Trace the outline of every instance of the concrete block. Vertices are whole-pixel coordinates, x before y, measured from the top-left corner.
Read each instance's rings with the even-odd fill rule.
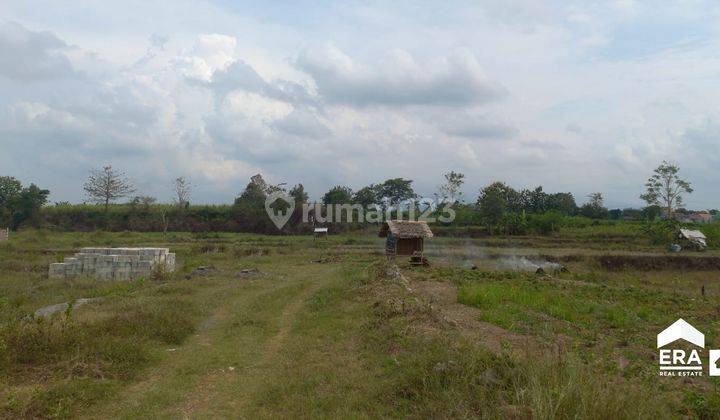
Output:
[[[67,257],[63,263],[51,264],[48,270],[49,276],[55,278],[84,275],[103,280],[126,280],[150,275],[153,269],[158,265],[162,264],[166,270],[171,271],[175,270],[175,254],[169,252],[169,248],[118,248],[84,247],[73,257]]]
[[[175,253],[167,253],[166,256],[165,263],[168,270],[169,271],[174,271],[175,269]]]
[[[49,270],[48,274],[49,278],[62,278],[66,277],[66,264],[64,263],[53,263],[49,265]]]

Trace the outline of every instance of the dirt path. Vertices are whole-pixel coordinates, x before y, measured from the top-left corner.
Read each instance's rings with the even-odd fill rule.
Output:
[[[266,372],[266,367],[275,365],[278,354],[287,340],[293,325],[293,321],[306,303],[307,298],[320,288],[323,283],[319,281],[303,283],[300,292],[292,298],[279,315],[278,320],[280,324],[279,329],[264,345],[260,355],[251,368],[243,370],[243,380],[244,386],[256,390],[258,384],[263,383]],[[223,404],[235,411],[240,410],[249,402],[247,396],[252,393],[245,394],[238,392],[229,395],[220,391],[218,385],[222,383],[226,384],[238,382],[235,377],[236,366],[229,366],[218,371],[210,372],[200,381],[193,391],[187,394],[185,402],[179,410],[185,418],[198,418],[197,414],[206,411],[210,405],[216,406]]]
[[[334,269],[332,265],[314,265],[310,270],[297,270],[293,273],[262,277],[238,284],[236,279],[228,279],[235,287],[218,287],[218,294],[222,297],[209,302],[212,306],[206,321],[201,324],[196,334],[180,346],[168,349],[163,361],[148,372],[136,383],[125,389],[117,398],[87,414],[89,418],[109,415],[126,418],[145,416],[170,418],[246,417],[249,403],[257,399],[257,392],[268,383],[268,378],[282,373],[277,371],[285,364],[284,347],[292,340],[295,321],[306,309],[307,301],[319,290],[327,285]]]

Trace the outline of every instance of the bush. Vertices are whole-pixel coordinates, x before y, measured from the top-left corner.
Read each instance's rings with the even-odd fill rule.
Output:
[[[503,219],[504,230],[506,234],[513,235],[523,235],[528,233],[529,225],[525,211],[518,213],[508,213],[504,214]]]
[[[711,247],[717,247],[720,242],[720,222],[714,222],[709,224],[701,225],[698,229],[706,235],[708,244]]]
[[[651,243],[655,245],[666,245],[671,243],[674,239],[679,226],[678,222],[674,220],[658,220],[656,221],[647,221],[643,227],[643,233],[647,235]]]
[[[529,222],[530,228],[537,233],[543,235],[547,235],[559,231],[563,221],[563,215],[555,211],[550,211],[542,214],[532,215]]]

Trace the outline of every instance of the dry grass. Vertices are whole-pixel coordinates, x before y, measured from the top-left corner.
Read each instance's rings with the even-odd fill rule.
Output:
[[[402,417],[583,418],[714,417],[720,406],[709,377],[686,383],[659,381],[655,374],[654,335],[680,314],[706,333],[709,346],[716,346],[720,289],[708,281],[704,299],[697,287],[716,275],[717,271],[607,271],[592,258],[566,259],[570,272],[545,277],[507,271],[463,269],[459,263],[468,248],[483,249],[482,240],[443,238],[434,243],[451,259],[427,269],[394,268],[383,261],[381,239],[369,236],[336,236],[315,243],[311,238],[208,233],[188,234],[85,233],[77,235],[28,230],[0,247],[0,417],[179,417]],[[46,266],[83,246],[167,246],[178,253],[179,270],[132,282],[108,283],[89,279],[47,280]],[[579,234],[561,238],[557,247],[515,249],[518,238],[491,238],[497,254],[516,252],[560,257],[564,255],[632,254],[636,243],[607,234],[594,250],[577,248],[589,239]],[[102,297],[97,301],[44,320],[27,318],[39,307],[83,297]],[[215,266],[212,276],[193,275],[198,266]],[[256,267],[262,275],[238,277],[239,269]],[[520,238],[520,242],[550,244],[551,239]],[[648,245],[644,252],[661,252]]]

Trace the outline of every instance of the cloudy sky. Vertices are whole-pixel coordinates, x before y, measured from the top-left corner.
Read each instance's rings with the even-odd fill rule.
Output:
[[[466,197],[475,199],[479,187],[499,179],[519,188],[543,185],[546,191],[570,191],[582,203],[589,192],[602,191],[610,207],[637,205],[644,180],[664,158],[678,163],[697,191],[686,200],[689,208],[720,208],[720,3],[714,0],[600,1],[347,2],[123,1],[18,1],[0,0],[0,172],[51,189],[53,201],[83,201],[82,183],[90,168],[110,164],[127,172],[143,193],[170,201],[172,178],[182,175],[192,178],[195,202],[228,203],[241,191],[251,175],[259,172],[272,182],[303,183],[315,199],[335,184],[356,188],[391,177],[412,178],[419,194],[432,195],[448,169],[466,173]]]

